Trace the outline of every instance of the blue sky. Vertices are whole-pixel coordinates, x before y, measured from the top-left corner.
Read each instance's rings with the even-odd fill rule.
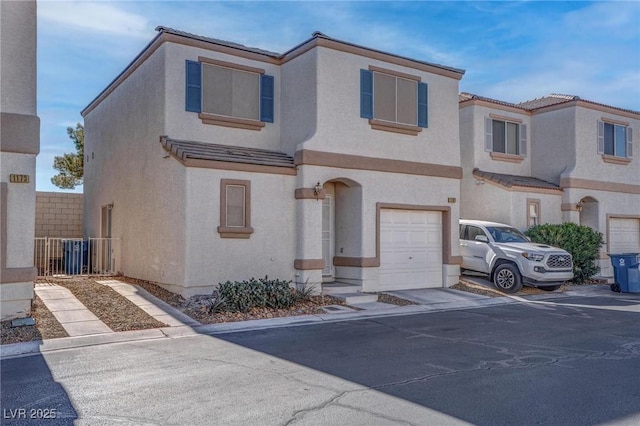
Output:
[[[61,191],[51,184],[53,157],[75,149],[65,129],[83,120],[79,112],[112,81],[155,35],[155,27],[160,25],[282,53],[308,38],[316,29],[334,38],[417,59],[465,69],[466,73],[460,84],[460,90],[511,102],[518,102],[554,93],[578,95],[584,99],[640,111],[640,2],[463,2],[407,1],[385,2],[315,2],[113,1],[56,1],[38,0],[38,114],[41,119],[41,150],[37,160],[36,188],[40,191]]]

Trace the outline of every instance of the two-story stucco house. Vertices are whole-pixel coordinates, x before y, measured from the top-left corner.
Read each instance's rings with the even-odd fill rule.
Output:
[[[157,36],[107,88],[81,112],[85,119],[85,234],[121,238],[123,263],[115,268],[127,275],[156,282],[184,296],[209,292],[219,282],[265,276],[312,283],[335,281],[360,285],[363,291],[451,286],[459,276],[458,229],[461,169],[458,116],[458,83],[463,74],[461,70],[406,58],[334,39],[320,33],[281,54],[159,27]]]
[[[508,222],[523,230],[535,224],[571,222],[589,226],[603,234],[605,238],[600,264],[603,276],[611,276],[612,272],[607,253],[640,252],[640,161],[632,155],[638,148],[633,136],[640,134],[640,112],[613,107],[567,95],[551,95],[517,104],[513,104],[462,92],[460,99],[461,158],[465,174],[461,187],[461,217]]]

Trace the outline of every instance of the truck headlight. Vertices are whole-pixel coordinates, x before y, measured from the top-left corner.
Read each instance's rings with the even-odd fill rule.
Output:
[[[539,262],[543,260],[544,256],[544,255],[540,253],[530,252],[525,252],[521,255],[531,261]]]

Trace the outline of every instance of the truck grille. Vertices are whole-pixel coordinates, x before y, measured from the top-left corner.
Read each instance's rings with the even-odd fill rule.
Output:
[[[546,263],[549,268],[559,268],[568,269],[572,268],[572,261],[571,256],[567,255],[550,255]]]

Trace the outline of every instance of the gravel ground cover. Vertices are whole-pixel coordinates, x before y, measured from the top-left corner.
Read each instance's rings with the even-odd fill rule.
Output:
[[[167,327],[167,325],[155,319],[124,297],[109,287],[94,282],[106,278],[102,277],[74,277],[65,278],[47,278],[46,281],[69,289],[78,300],[83,304],[110,328],[114,331],[125,331]],[[112,279],[111,276],[105,279]]]
[[[67,333],[50,311],[46,307],[39,297],[36,296],[31,311],[31,316],[37,323],[33,326],[11,327],[11,321],[3,321],[0,325],[0,344],[7,344],[51,339],[64,337],[68,337]]]
[[[459,283],[451,287],[453,289],[459,290],[491,297],[504,297],[508,295],[492,287],[488,287],[483,285],[477,284],[467,281],[463,277]],[[572,288],[588,285],[607,285],[606,280],[600,280],[595,279],[587,281],[583,284],[565,283],[558,289],[551,292],[532,287],[525,286],[518,292],[513,295],[534,295],[545,294],[562,293]]]

